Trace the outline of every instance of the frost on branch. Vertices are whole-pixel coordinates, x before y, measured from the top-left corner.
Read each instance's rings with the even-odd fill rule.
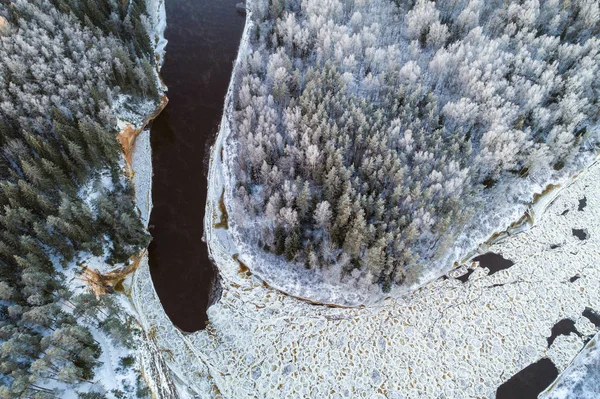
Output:
[[[448,269],[453,262],[512,219],[544,184],[561,179],[589,162],[598,139],[599,54],[600,12],[595,1],[424,1],[258,0],[253,2],[251,44],[236,84],[234,125],[228,143],[234,155],[229,164],[235,175],[230,206],[235,207],[234,230],[244,243],[286,258],[294,264],[340,276],[363,275],[386,291],[395,284],[411,285],[428,275]]]

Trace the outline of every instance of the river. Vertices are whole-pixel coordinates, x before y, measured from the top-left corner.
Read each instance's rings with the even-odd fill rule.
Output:
[[[151,125],[152,162],[153,166],[152,193],[153,206],[149,226],[153,239],[149,247],[149,262],[153,283],[165,311],[173,323],[184,332],[191,332],[203,329],[208,319],[206,312],[215,271],[208,256],[206,244],[202,240],[207,187],[206,174],[208,149],[214,140],[222,113],[225,95],[246,18],[236,10],[237,0],[166,0],[167,26],[165,34],[168,43],[162,76],[168,88],[169,104]]]

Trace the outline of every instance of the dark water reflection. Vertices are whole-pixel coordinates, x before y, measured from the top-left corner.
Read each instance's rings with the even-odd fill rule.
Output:
[[[480,255],[472,259],[475,262],[479,262],[480,267],[486,267],[489,271],[488,275],[492,275],[500,271],[509,268],[515,264],[511,260],[507,259],[500,255],[492,252],[489,252],[482,255]]]
[[[214,270],[208,257],[206,245],[202,242],[203,222],[207,188],[205,156],[214,139],[220,120],[225,96],[244,25],[244,17],[237,12],[235,5],[240,0],[166,0],[167,22],[166,38],[169,42],[162,75],[168,87],[169,104],[153,124],[151,130],[152,161],[154,170],[153,183],[153,209],[150,220],[150,231],[154,239],[149,248],[149,264],[154,285],[164,308],[173,323],[184,331],[192,332],[203,328],[207,319],[206,312]]]
[[[489,272],[488,275],[492,275],[500,271],[508,268],[514,265],[514,262],[508,259],[506,259],[500,255],[492,252],[489,252],[482,255],[477,256],[472,259],[473,262],[478,262],[480,267],[484,268],[488,268]],[[464,283],[468,282],[470,276],[474,271],[474,269],[468,269],[464,275],[457,277],[457,279]]]
[[[549,358],[543,358],[537,362],[528,366],[512,377],[498,388],[496,394],[496,399],[534,399],[555,380],[558,375],[558,370]]]

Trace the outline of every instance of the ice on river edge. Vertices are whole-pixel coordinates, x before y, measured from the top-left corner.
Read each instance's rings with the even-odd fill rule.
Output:
[[[217,211],[224,180],[221,169],[220,147],[228,125],[224,115],[221,132],[212,151],[205,230],[210,253],[222,275],[223,294],[220,301],[209,309],[210,324],[205,331],[184,335],[170,323],[153,288],[147,263],[144,259],[134,277],[132,297],[146,332],[176,378],[180,397],[268,398],[273,397],[452,397],[494,397],[496,388],[520,370],[543,357],[550,357],[562,372],[584,345],[579,337],[559,337],[549,349],[546,340],[555,322],[569,317],[579,325],[587,325],[581,313],[586,306],[599,309],[600,293],[597,288],[600,271],[594,261],[600,258],[600,165],[594,165],[586,171],[549,206],[546,214],[533,229],[494,245],[490,249],[515,262],[514,266],[490,276],[482,268],[476,269],[466,284],[452,279],[435,281],[408,296],[387,299],[375,305],[357,309],[340,309],[311,305],[264,286],[261,281],[240,271],[240,265],[230,256],[237,251],[224,229],[214,229],[210,215]],[[581,241],[572,235],[571,228],[586,228],[590,238]],[[587,197],[588,206],[581,212],[577,211],[578,200]],[[247,23],[241,48],[245,48],[248,30]],[[581,277],[570,283],[575,274]]]
[[[564,373],[555,382],[551,387],[540,395],[540,399],[593,399],[598,398],[600,391],[600,332],[587,344],[585,349],[580,353]]]

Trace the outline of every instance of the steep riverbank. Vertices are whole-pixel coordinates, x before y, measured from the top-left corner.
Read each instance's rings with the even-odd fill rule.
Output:
[[[109,294],[121,311],[119,318],[128,327],[133,346],[125,346],[94,323],[86,323],[103,352],[94,371],[94,378],[91,384],[86,383],[76,389],[80,392],[101,394],[110,397],[123,397],[120,395],[134,395],[135,390],[143,393],[147,384],[156,397],[174,397],[168,394],[176,392],[172,387],[170,374],[159,372],[164,362],[158,351],[153,349],[146,338],[141,323],[135,323],[141,316],[130,300],[128,294],[131,288],[132,277],[146,252],[145,248],[125,264],[113,265],[106,264],[104,257],[84,254],[64,270],[65,282],[73,293],[83,293],[90,290],[98,296]],[[149,132],[146,128],[163,109],[168,101],[164,93],[165,87],[161,82],[159,72],[164,56],[164,48],[166,44],[163,34],[166,23],[163,0],[149,0],[147,4],[148,18],[145,23],[155,47],[156,73],[157,90],[161,94],[159,103],[150,100],[133,104],[128,96],[118,96],[112,106],[119,131],[116,138],[121,143],[123,159],[122,165],[126,178],[130,179],[136,188],[136,206],[143,224],[147,226],[148,218],[151,208],[150,186],[152,169],[150,162],[145,162],[145,154],[149,154]],[[61,397],[70,399],[78,397],[75,389],[69,389],[61,392]],[[94,187],[85,187],[87,195],[94,196]],[[146,384],[140,377],[146,376]],[[135,359],[132,365],[129,359]]]
[[[137,110],[143,118],[128,118],[127,122],[123,121],[119,123],[121,130],[117,138],[121,142],[125,163],[125,167],[134,186],[136,203],[142,224],[148,229],[152,205],[152,169],[149,125],[161,114],[169,101],[165,93],[167,88],[162,81],[160,71],[164,63],[167,41],[164,34],[167,24],[165,4],[164,0],[150,0],[148,4],[149,22],[148,27],[150,36],[154,43],[157,74],[161,96],[161,103],[153,110]],[[137,321],[141,329],[136,352],[137,364],[153,398],[171,398],[180,396],[178,390],[174,382],[172,374],[154,340],[155,332],[147,327],[142,307],[138,305],[135,283],[139,269],[147,270],[147,248],[122,271],[120,279],[120,291],[127,296],[128,301],[123,301],[124,297],[119,296],[118,300],[126,304],[125,308]],[[149,274],[146,279],[151,282]]]

